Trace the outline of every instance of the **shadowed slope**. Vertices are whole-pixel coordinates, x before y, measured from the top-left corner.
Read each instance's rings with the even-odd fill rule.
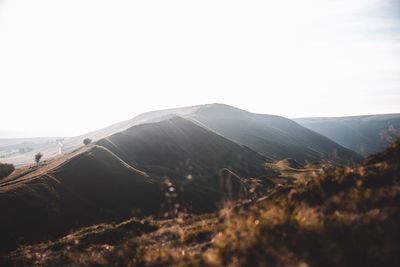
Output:
[[[11,248],[19,241],[37,241],[64,234],[72,228],[105,221],[118,220],[129,217],[132,210],[144,214],[158,215],[162,212],[174,212],[178,207],[188,211],[201,212],[215,210],[221,201],[237,197],[246,187],[247,177],[258,178],[249,180],[263,188],[274,185],[265,175],[272,176],[275,172],[266,170],[263,166],[268,160],[263,156],[231,141],[181,118],[175,118],[170,120],[137,126],[102,140],[96,144],[87,146],[47,163],[24,175],[0,184],[0,220],[2,224],[0,230],[1,250]]]
[[[17,180],[0,185],[0,219],[1,223],[0,234],[2,240],[1,249],[13,246],[18,239],[31,241],[38,240],[68,232],[71,228],[105,220],[126,218],[130,213],[133,207],[141,206],[147,212],[158,212],[160,199],[159,186],[144,173],[136,170],[129,166],[103,147],[94,146],[75,153],[72,157],[58,163],[51,163]],[[153,195],[151,201],[143,202],[149,194]]]
[[[232,168],[238,171],[243,176],[254,176],[263,171],[262,165],[267,159],[267,158],[233,142],[225,138],[182,118],[177,117],[164,121],[135,126],[125,131],[121,132],[99,141],[98,144],[106,147],[127,161],[145,168],[151,169],[160,166],[167,167],[171,170],[175,171],[180,168],[184,164],[190,164],[191,170],[187,170],[191,175],[214,173],[223,167]]]
[[[314,161],[330,161],[340,163],[348,163],[359,162],[363,159],[359,154],[347,149],[327,138],[300,125],[293,121],[283,117],[278,116],[252,113],[224,104],[211,104],[177,109],[157,111],[146,113],[139,116],[142,121],[154,121],[161,120],[178,115],[190,120],[206,129],[216,132],[221,135],[240,144],[245,145],[254,150],[270,158],[277,160],[288,158],[292,158],[302,163]]]
[[[273,171],[265,169],[264,165],[269,159],[245,147],[239,145],[225,138],[182,118],[177,117],[164,121],[135,126],[127,130],[96,142],[109,149],[131,164],[137,166],[154,177],[172,182],[182,202],[189,206],[192,211],[212,211],[222,199],[239,194],[243,181],[238,177],[258,177],[267,184],[273,185],[266,177],[276,175]],[[234,172],[221,171],[225,168]]]
[[[146,123],[158,122],[179,116],[192,121],[206,129],[216,132],[221,135],[242,145],[246,145],[253,150],[267,157],[277,160],[288,158],[292,158],[302,163],[321,160],[345,163],[360,162],[363,158],[356,153],[315,132],[303,127],[295,122],[284,117],[262,114],[251,113],[225,104],[209,104],[207,105],[202,105],[155,111],[144,113],[133,118],[78,137],[70,138],[65,141],[66,149],[78,146],[82,143],[83,138],[87,137],[97,140],[121,132],[134,126]]]
[[[276,159],[292,158],[300,162],[325,160],[342,163],[358,162],[362,159],[359,155],[337,144],[325,137],[303,127],[291,120],[278,116],[251,113],[229,106],[221,104],[215,104],[211,105],[207,105],[200,109],[194,114],[190,118],[197,122],[238,143],[243,144],[260,153],[266,156]]]
[[[76,137],[66,138],[63,142],[64,146],[63,151],[68,152],[82,145],[82,142],[86,137],[96,141],[126,130],[131,127],[147,123],[160,122],[178,116],[192,121],[206,129],[213,131],[242,145],[246,145],[253,150],[267,157],[277,160],[288,158],[292,158],[302,163],[313,161],[329,161],[339,163],[347,163],[358,162],[362,160],[361,156],[337,144],[331,140],[319,134],[301,126],[293,121],[283,117],[270,115],[252,113],[223,104],[209,104],[196,106],[154,111],[141,114],[129,120],[119,122],[105,128]],[[58,145],[54,141],[51,147],[48,145],[41,146],[41,151],[45,150],[45,155],[56,155],[58,152]],[[7,159],[12,163],[24,163],[31,162],[31,154],[23,154],[18,162],[16,157]],[[36,153],[38,150],[34,150],[30,153]],[[23,158],[27,155],[29,158]]]

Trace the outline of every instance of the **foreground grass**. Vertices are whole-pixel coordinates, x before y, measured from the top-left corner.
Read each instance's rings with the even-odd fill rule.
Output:
[[[383,153],[371,157],[362,166],[344,167],[326,167],[321,171],[291,170],[284,175],[294,174],[300,178],[288,185],[279,186],[268,195],[248,205],[235,204],[226,206],[217,213],[198,216],[182,215],[173,220],[132,220],[119,224],[103,224],[83,229],[59,240],[47,243],[23,247],[3,258],[3,265],[17,266],[24,265],[51,266],[63,265],[78,266],[303,266],[400,266],[400,143],[396,143]]]
[[[331,167],[312,179],[300,181],[293,185],[279,188],[274,195],[261,204],[255,205],[249,210],[228,217],[223,231],[214,238],[213,245],[202,257],[207,265],[218,266],[347,266],[399,266],[400,262],[400,189],[399,185],[400,169],[400,144],[396,143],[384,153],[370,158],[365,165],[357,167]]]

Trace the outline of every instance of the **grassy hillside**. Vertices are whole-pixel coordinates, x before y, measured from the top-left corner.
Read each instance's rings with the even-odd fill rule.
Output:
[[[363,157],[337,144],[325,137],[299,125],[291,120],[278,116],[251,113],[237,108],[222,104],[211,104],[198,106],[150,112],[142,114],[131,120],[124,123],[125,127],[128,123],[136,124],[137,123],[155,122],[168,119],[175,116],[180,116],[193,122],[209,130],[216,132],[221,135],[240,144],[245,145],[267,157],[277,160],[288,158],[292,158],[304,163],[305,162],[319,161],[323,160],[342,163],[359,162]]]
[[[276,160],[291,158],[303,163],[322,160],[343,163],[359,162],[362,158],[354,152],[341,146],[329,139],[317,133],[303,127],[291,120],[278,116],[251,113],[227,105],[219,104],[205,105],[190,116],[192,120],[230,139],[247,146],[260,153]]]
[[[227,167],[235,169],[243,176],[254,176],[258,174],[262,171],[262,164],[270,160],[265,157],[201,127],[189,121],[179,117],[178,117],[156,123],[150,123],[133,127],[125,131],[113,135],[96,143],[106,147],[122,158],[131,163],[146,168],[151,168],[159,166],[167,167],[174,171],[183,164],[190,164],[190,170],[185,170],[192,175],[214,173],[220,169],[220,163]],[[175,174],[182,176],[182,174]]]
[[[243,181],[241,177],[249,177],[258,178],[260,182],[266,184],[271,183],[267,178],[276,174],[264,165],[269,159],[251,150],[203,128],[182,118],[176,117],[171,119],[155,123],[151,123],[135,126],[125,131],[113,135],[96,143],[100,145],[106,147],[122,158],[131,165],[138,166],[152,176],[168,181],[175,185],[175,193],[179,194],[180,202],[185,203],[190,210],[199,211],[209,211],[215,209],[218,202],[223,198],[240,194],[243,187]]]
[[[6,178],[0,184],[0,219],[2,223],[0,229],[0,250],[6,250],[14,247],[17,243],[34,242],[63,235],[72,229],[96,223],[127,218],[133,214],[137,216],[151,215],[156,216],[171,216],[183,211],[202,212],[215,210],[222,201],[247,193],[248,183],[260,189],[251,193],[258,194],[262,188],[274,185],[267,177],[275,175],[274,171],[265,168],[266,158],[250,150],[183,119],[176,118],[171,120],[138,126],[103,140],[37,166],[32,166],[21,172]]]
[[[222,104],[210,104],[195,106],[155,111],[141,114],[129,120],[119,122],[104,128],[82,135],[63,139],[63,152],[69,152],[82,146],[82,141],[86,138],[91,138],[94,142],[141,124],[164,121],[177,116],[182,117],[238,143],[244,145],[265,156],[277,160],[292,158],[303,163],[323,160],[340,163],[360,162],[363,158],[354,152],[341,146],[329,139],[301,126],[290,119],[278,116],[251,113],[234,107]],[[43,142],[32,147],[33,150],[27,152],[10,154],[8,150],[3,151],[6,155],[3,161],[8,163],[21,164],[31,163],[34,155],[39,151],[43,152],[46,158],[57,155],[59,147],[54,138],[49,142]],[[18,143],[12,147],[25,147],[24,144]],[[2,151],[0,138],[0,158]]]
[[[400,142],[396,142],[384,152],[370,157],[364,164],[354,167],[336,167],[329,165],[315,165],[300,169],[289,162],[276,163],[275,169],[280,170],[283,177],[293,174],[294,183],[278,187],[257,201],[232,203],[216,213],[199,216],[186,215],[170,220],[131,220],[118,224],[102,224],[86,228],[55,241],[20,248],[14,252],[3,256],[1,263],[6,266],[27,265],[53,266],[59,264],[70,266],[400,266],[400,230],[398,226],[400,222]]]
[[[278,116],[251,113],[237,108],[222,104],[211,104],[150,112],[139,115],[131,120],[116,124],[111,127],[106,129],[115,131],[115,127],[121,127],[125,129],[129,125],[134,125],[146,123],[156,122],[169,119],[176,116],[182,117],[238,143],[247,146],[253,150],[267,157],[277,160],[288,158],[292,158],[304,163],[305,162],[319,161],[323,160],[342,163],[359,162],[363,157],[341,146],[325,137],[299,125],[291,120]]]
[[[2,242],[0,246],[2,250],[14,246],[17,242],[42,240],[67,233],[70,229],[80,226],[118,218],[122,219],[129,215],[133,207],[140,206],[148,212],[158,211],[158,204],[161,199],[159,191],[159,185],[154,183],[145,173],[136,170],[122,162],[109,151],[102,147],[93,146],[81,150],[66,158],[61,159],[43,166],[19,178],[0,184],[0,218],[1,222],[0,235]],[[143,198],[147,198],[148,194],[152,195],[152,201],[143,202]]]
[[[319,161],[323,160],[343,163],[358,162],[363,158],[354,152],[341,146],[325,137],[299,125],[291,120],[278,116],[251,113],[234,107],[222,104],[210,104],[197,106],[150,112],[142,114],[130,120],[117,125],[125,127],[130,124],[134,125],[140,123],[156,122],[168,119],[176,116],[180,116],[193,122],[209,130],[216,132],[221,135],[240,144],[245,145],[267,157],[277,160],[288,158],[292,158],[304,163],[305,162]],[[110,128],[113,129],[117,124]]]
[[[295,121],[303,126],[328,137],[336,142],[365,156],[375,153],[384,149],[389,144],[400,137],[400,114],[385,114],[381,115],[357,116],[348,117],[326,118],[312,118],[296,119]]]

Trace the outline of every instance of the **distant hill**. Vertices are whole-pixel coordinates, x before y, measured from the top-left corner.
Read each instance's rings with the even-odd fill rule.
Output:
[[[357,162],[361,160],[361,157],[355,153],[339,145],[327,138],[303,127],[293,121],[283,117],[270,115],[252,113],[222,104],[206,105],[200,109],[194,114],[190,116],[194,121],[211,129],[224,136],[241,144],[245,145],[262,154],[277,160],[288,158],[292,158],[300,162],[321,161],[330,161],[344,163]]]
[[[316,118],[304,118],[296,119],[294,120],[303,126],[328,137],[338,143],[365,156],[381,151],[390,143],[400,137],[400,114],[383,114],[381,115],[353,116],[349,117]]]
[[[59,145],[56,140],[63,139],[58,137],[37,137],[35,138],[0,138],[0,162],[7,163],[11,163],[17,166],[29,163],[33,163],[35,154],[40,151],[44,154],[45,158],[49,158],[58,155],[59,151]]]
[[[205,128],[215,132],[223,136],[240,144],[245,145],[267,157],[277,160],[288,158],[292,158],[302,163],[322,160],[343,163],[358,162],[363,158],[354,152],[341,146],[329,139],[319,134],[301,126],[295,122],[286,118],[278,116],[252,113],[228,105],[220,104],[205,105],[175,109],[150,112],[140,115],[129,122],[124,122],[125,127],[130,123],[159,121],[175,116],[181,116]]]
[[[63,152],[71,151],[81,146],[84,138],[89,138],[95,141],[126,130],[134,126],[146,123],[163,121],[176,116],[180,116],[197,124],[204,128],[215,132],[239,144],[244,145],[261,154],[272,159],[279,160],[287,158],[292,158],[301,163],[316,161],[329,161],[339,163],[347,163],[358,162],[363,159],[360,155],[341,146],[328,138],[306,128],[289,119],[278,116],[252,113],[230,106],[223,104],[210,104],[203,105],[156,111],[144,113],[128,120],[117,123],[105,128],[76,137],[64,138],[63,143]],[[31,154],[27,154],[5,160],[5,162],[12,163],[19,163],[23,160],[28,161],[24,163],[31,163],[33,158]],[[46,147],[41,147],[46,151],[45,155],[57,156],[58,150],[58,144],[54,142]]]
[[[31,242],[45,239],[67,233],[72,228],[107,221],[118,220],[131,216],[133,211],[142,215],[149,214],[158,215],[177,210],[200,212],[215,210],[221,201],[236,197],[245,192],[247,182],[253,182],[264,188],[274,184],[267,178],[275,175],[273,171],[265,169],[264,165],[269,159],[251,150],[181,118],[173,118],[162,122],[140,125],[114,135],[50,161],[37,168],[31,167],[22,176],[9,177],[0,184],[0,241],[0,250],[12,248],[20,240]]]

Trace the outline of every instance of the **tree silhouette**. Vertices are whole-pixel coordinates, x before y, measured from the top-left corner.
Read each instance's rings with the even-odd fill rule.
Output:
[[[40,161],[43,156],[44,155],[40,152],[38,152],[35,156],[35,160],[38,165]]]
[[[85,138],[83,141],[84,144],[87,145],[91,143],[93,141],[89,138]]]

